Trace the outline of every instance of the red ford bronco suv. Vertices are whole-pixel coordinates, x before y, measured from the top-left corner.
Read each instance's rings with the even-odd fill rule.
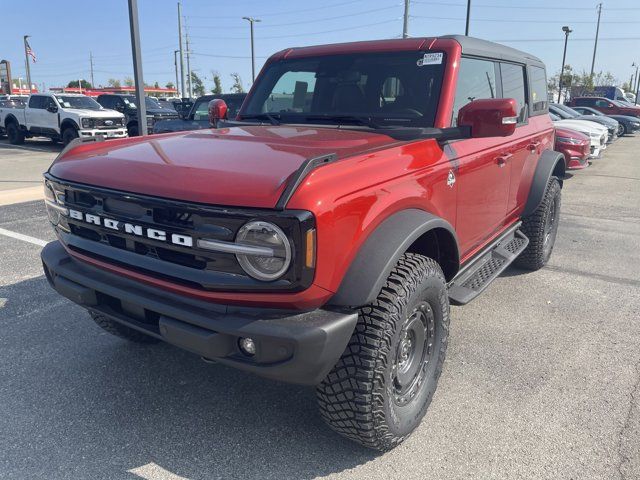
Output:
[[[451,304],[464,304],[475,298],[512,262],[534,271],[548,262],[556,237],[565,164],[562,154],[554,151],[554,130],[548,114],[545,68],[541,60],[520,51],[470,37],[450,36],[363,42],[288,49],[270,56],[236,118],[226,120],[223,100],[213,100],[210,113],[219,128],[105,142],[76,141],[59,155],[45,175],[46,205],[58,238],[41,251],[47,279],[59,293],[89,310],[96,323],[110,333],[137,342],[149,343],[163,340],[214,361],[273,379],[316,386],[321,415],[334,430],[368,447],[386,451],[400,443],[418,426],[434,394],[446,351]]]

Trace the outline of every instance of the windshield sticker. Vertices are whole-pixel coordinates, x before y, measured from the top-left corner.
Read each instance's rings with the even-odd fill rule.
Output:
[[[443,59],[443,53],[439,52],[440,53],[425,53],[423,58],[418,59],[417,64],[418,66],[433,65],[438,65],[442,63]]]

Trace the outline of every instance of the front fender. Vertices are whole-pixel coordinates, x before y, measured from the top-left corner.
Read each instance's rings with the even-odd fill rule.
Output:
[[[536,167],[528,197],[522,215],[526,217],[532,214],[542,202],[547,185],[552,175],[558,176],[562,186],[562,180],[564,176],[566,168],[566,163],[563,154],[552,150],[546,150],[541,156]]]
[[[457,238],[454,229],[446,220],[421,210],[415,209],[407,209],[394,214],[381,223],[371,234],[362,246],[351,264],[336,293],[329,302],[331,305],[346,306],[360,306],[373,302],[384,284],[391,271],[401,257],[411,246],[420,237],[431,230],[438,229],[444,229],[450,234],[455,244],[455,256],[458,257],[457,244]]]

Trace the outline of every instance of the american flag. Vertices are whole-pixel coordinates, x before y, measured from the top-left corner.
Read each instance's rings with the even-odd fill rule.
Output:
[[[26,48],[26,54],[29,56],[31,56],[33,63],[36,63],[36,56],[32,49],[31,48],[27,40],[25,38]]]

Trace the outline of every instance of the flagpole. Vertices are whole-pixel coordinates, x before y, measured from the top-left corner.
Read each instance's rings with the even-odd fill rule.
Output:
[[[27,78],[29,95],[31,92],[31,78],[29,61],[28,48],[28,43],[27,39],[31,36],[25,35],[24,38],[25,57],[26,63],[26,72]]]

